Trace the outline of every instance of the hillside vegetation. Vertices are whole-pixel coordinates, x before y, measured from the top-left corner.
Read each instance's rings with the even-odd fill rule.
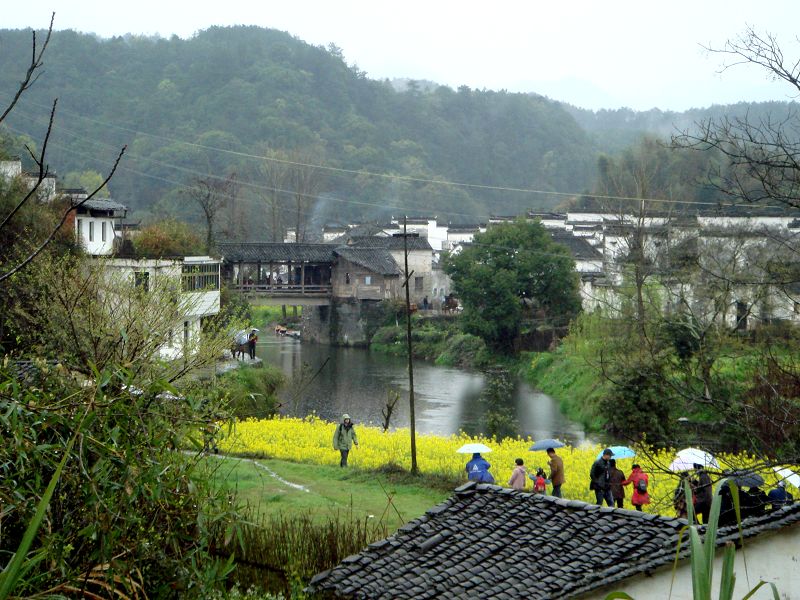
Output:
[[[346,64],[338,48],[311,46],[282,31],[243,27],[212,27],[187,40],[130,36],[105,40],[72,31],[54,32],[47,58],[46,71],[9,123],[15,130],[40,140],[52,98],[59,97],[59,113],[52,143],[52,162],[62,173],[90,170],[106,172],[116,149],[127,143],[128,155],[111,188],[112,195],[139,211],[169,210],[188,214],[190,206],[172,193],[194,177],[235,172],[239,179],[259,186],[258,161],[240,154],[263,155],[266,148],[303,152],[317,163],[354,171],[386,173],[415,178],[562,191],[586,190],[590,184],[594,156],[587,136],[570,115],[556,103],[538,96],[442,87],[424,93],[411,84],[398,93],[388,81],[373,81],[357,68]],[[448,211],[450,220],[468,221],[478,214],[517,212],[531,205],[552,204],[552,199],[373,177],[346,172],[326,172],[320,194],[332,200],[317,209],[320,216],[364,215],[366,202],[377,217],[400,205],[421,211]],[[4,30],[0,32],[0,90],[11,90],[30,51],[30,32]],[[264,191],[247,185],[239,191],[255,203]],[[229,155],[209,148],[232,151]]]

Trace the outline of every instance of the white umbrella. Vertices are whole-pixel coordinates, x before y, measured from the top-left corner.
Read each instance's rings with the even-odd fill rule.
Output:
[[[688,462],[681,458],[676,458],[670,463],[669,468],[670,471],[675,472],[685,471],[692,470],[694,464],[692,461],[688,461]]]
[[[676,457],[683,463],[699,464],[705,467],[710,467],[718,470],[720,467],[714,456],[706,451],[696,448],[687,448],[677,452]]]
[[[787,482],[797,488],[800,488],[800,476],[789,468],[772,467],[780,479]]]
[[[476,453],[485,453],[493,451],[489,447],[483,444],[479,443],[467,443],[457,450],[457,453],[463,453],[467,454]]]
[[[248,330],[241,330],[236,333],[234,337],[235,343],[242,345],[247,343],[248,339]]]

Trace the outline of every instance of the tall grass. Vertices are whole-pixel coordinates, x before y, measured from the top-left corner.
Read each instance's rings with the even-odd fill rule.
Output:
[[[214,552],[223,557],[233,555],[236,566],[231,578],[240,588],[255,586],[270,592],[293,596],[317,573],[333,567],[341,562],[344,558],[360,551],[370,543],[388,537],[386,524],[370,517],[358,520],[352,510],[331,513],[323,523],[312,514],[271,516],[243,526],[240,538],[231,538],[221,530],[217,533]]]

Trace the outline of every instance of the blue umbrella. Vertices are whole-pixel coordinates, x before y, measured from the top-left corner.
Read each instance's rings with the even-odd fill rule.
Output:
[[[544,439],[536,442],[529,448],[529,451],[543,451],[549,448],[555,448],[564,447],[565,444],[555,439]]]
[[[636,456],[636,452],[632,449],[626,446],[612,446],[608,448],[612,451],[612,458],[619,459],[632,458]],[[597,456],[598,459],[602,457],[602,455],[605,449],[600,451],[600,452]]]

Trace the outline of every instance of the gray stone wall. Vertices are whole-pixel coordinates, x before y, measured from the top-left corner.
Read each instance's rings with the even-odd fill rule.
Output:
[[[377,309],[379,303],[370,301],[359,301],[351,299],[333,301],[330,306],[304,307],[301,325],[302,339],[318,343],[345,346],[367,346],[369,342],[369,314]]]

